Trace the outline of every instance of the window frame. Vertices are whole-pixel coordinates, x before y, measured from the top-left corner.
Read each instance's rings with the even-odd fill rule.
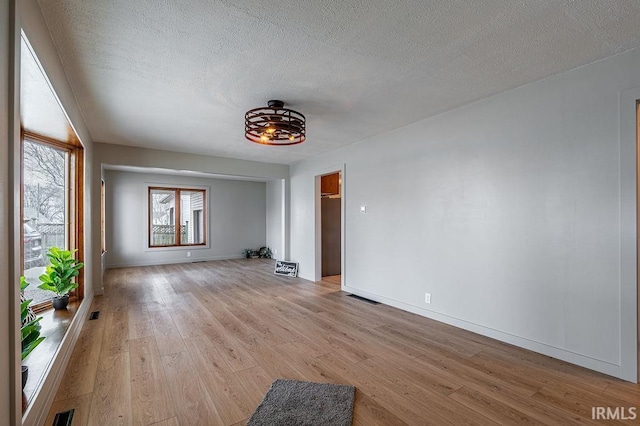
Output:
[[[101,218],[100,228],[101,232],[101,255],[105,255],[106,251],[106,189],[105,180],[101,178],[101,206],[100,210]]]
[[[67,142],[25,130],[21,127],[21,174],[20,189],[21,193],[20,206],[20,218],[24,221],[24,147],[25,141],[39,144],[66,151],[68,156],[66,167],[68,193],[65,200],[67,213],[65,220],[65,238],[69,250],[77,250],[74,257],[81,262],[85,260],[84,245],[84,148],[73,131],[68,132],[70,136]],[[70,293],[70,302],[83,300],[84,296],[84,267],[76,278],[78,288]],[[31,305],[34,312],[38,313],[53,308],[51,300]],[[21,269],[24,264],[24,244],[21,244],[20,257]],[[24,241],[24,227],[20,226],[21,241]]]
[[[165,186],[147,185],[147,234],[146,238],[147,244],[147,249],[152,250],[183,248],[208,248],[208,228],[207,224],[209,219],[208,212],[208,187],[182,186]],[[173,191],[176,202],[173,207],[174,211],[174,222],[175,226],[174,237],[175,244],[161,245],[152,245],[153,208],[152,191]],[[182,192],[198,192],[202,193],[202,212],[203,224],[202,229],[203,241],[199,243],[182,243],[180,234],[181,222],[181,206],[179,200]]]

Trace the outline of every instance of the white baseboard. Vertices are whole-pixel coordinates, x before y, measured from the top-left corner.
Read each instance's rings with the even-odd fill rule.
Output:
[[[51,406],[62,380],[70,358],[85,321],[94,296],[91,294],[83,299],[67,330],[51,363],[40,388],[36,393],[23,416],[22,421],[24,426],[37,425],[44,425]]]
[[[381,296],[356,288],[345,285],[341,290],[406,311],[463,329],[523,348],[612,376],[625,380],[621,366],[593,358],[550,345],[525,338],[507,333],[450,316]]]
[[[211,261],[218,260],[225,260],[245,258],[241,255],[224,255],[222,256],[215,256],[204,258],[172,260],[152,261],[133,262],[110,264],[106,265],[106,269],[110,269],[130,267],[150,266],[167,265],[171,264],[192,263]]]

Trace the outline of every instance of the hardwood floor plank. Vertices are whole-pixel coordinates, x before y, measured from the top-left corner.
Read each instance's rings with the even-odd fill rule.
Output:
[[[225,357],[213,342],[197,338],[192,338],[185,341],[194,364],[205,387],[208,391],[224,424],[233,424],[250,416],[254,408],[249,402],[244,389],[227,364]]]
[[[288,330],[265,321],[263,316],[257,315],[255,310],[250,311],[244,307],[230,306],[229,311],[242,322],[254,330],[254,333],[260,335],[261,337],[277,344],[294,340],[298,336],[292,333]]]
[[[258,365],[247,350],[242,346],[241,342],[236,339],[226,331],[224,327],[215,318],[211,318],[202,326],[202,331],[204,338],[213,342],[217,343],[217,350],[224,358],[231,372],[232,371],[240,371],[244,369],[253,367]]]
[[[220,417],[208,392],[201,380],[187,351],[162,356],[162,361],[169,385],[177,415],[179,425],[202,425],[204,426],[224,424]]]
[[[119,354],[128,352],[128,339],[129,335],[128,316],[128,311],[125,309],[111,309],[107,314],[105,320],[105,326],[102,342],[101,357],[106,356]]]
[[[131,393],[134,424],[150,424],[170,418],[175,416],[175,412],[155,338],[153,336],[129,341],[129,355],[131,374]]]
[[[611,384],[605,389],[604,394],[627,402],[638,408],[640,411],[640,384],[624,383],[620,382],[616,382]]]
[[[257,366],[234,373],[237,380],[241,385],[246,393],[247,400],[250,407],[255,410],[264,397],[275,378],[269,376],[261,366]]]
[[[245,341],[255,334],[255,331],[246,324],[236,317],[224,307],[217,306],[212,310],[208,304],[207,308],[211,310],[212,314],[227,333],[233,336],[240,341]]]
[[[452,353],[443,352],[442,350],[434,349],[425,353],[427,354],[417,358],[414,360],[427,368],[434,369],[444,376],[451,375],[460,380],[464,383],[482,388],[486,388],[514,392],[527,396],[532,396],[538,389],[532,389],[528,383],[513,383],[509,380],[504,380],[500,377],[495,377],[483,369],[480,369],[466,358],[462,357],[457,357]]]
[[[182,338],[186,338],[203,335],[201,329],[202,323],[190,313],[188,305],[180,301],[173,303],[173,307],[167,312],[169,312],[178,331]]]
[[[95,387],[92,396],[88,425],[128,425],[132,424],[131,395],[131,380],[128,353],[122,352],[103,356],[102,355],[97,372]]]
[[[153,330],[148,311],[147,306],[144,302],[140,304],[127,304],[128,314],[129,339],[135,339],[153,336]]]
[[[499,350],[494,347],[488,347],[473,357],[475,358],[486,358],[502,363],[515,369],[522,368],[526,369],[526,375],[534,377],[544,385],[558,385],[569,384],[588,388],[593,391],[598,392],[604,391],[609,384],[616,382],[616,380],[604,375],[595,375],[588,370],[542,355],[519,350],[513,352],[513,347],[510,348],[502,347]]]
[[[345,357],[337,353],[333,353],[316,358],[314,362],[320,365],[325,370],[334,372],[345,379],[344,383],[352,384],[358,389],[364,392],[386,409],[405,422],[412,424],[453,425],[456,424],[435,413],[427,413],[417,406],[388,381],[371,374],[367,371],[362,369],[356,364],[352,363]]]
[[[382,358],[374,357],[357,364],[364,366],[380,371],[388,371],[394,378],[394,380],[405,383],[411,383],[415,386],[418,386],[432,393],[444,396],[450,395],[459,389],[463,387],[463,382],[451,376],[445,376],[437,374],[432,371],[424,371],[420,364],[411,359],[407,359],[403,361],[399,360],[392,364]]]
[[[69,365],[74,366],[66,370],[55,398],[56,401],[67,400],[77,396],[93,392],[98,365],[102,346],[102,342],[105,325],[104,321],[99,319],[94,321],[86,321],[81,331],[69,361]]]
[[[407,424],[395,415],[368,396],[363,392],[356,390],[354,406],[354,425],[367,426],[377,425],[384,426],[402,426]]]
[[[160,355],[165,355],[179,352],[186,351],[183,340],[169,312],[165,310],[155,310],[149,312],[149,316]]]
[[[358,341],[352,337],[343,328],[337,327],[332,323],[317,316],[313,316],[314,321],[304,320],[298,320],[286,318],[288,323],[288,327],[298,335],[322,345],[326,348],[333,350],[339,350],[353,362],[358,362],[371,357],[370,347],[358,346]],[[299,340],[296,336],[293,341]]]
[[[475,424],[492,424],[493,422],[481,415],[483,413],[476,414],[467,408],[451,402],[451,400],[439,392],[442,389],[427,387],[412,380],[403,380],[396,370],[384,360],[375,357],[358,363],[358,367],[362,368],[363,370],[384,380],[393,389],[398,393],[403,395],[407,400],[412,402],[412,406],[420,413],[426,416],[432,416],[436,414],[445,418],[454,424],[462,424],[469,423],[471,418]]]
[[[252,357],[264,370],[270,377],[278,378],[299,379],[299,374],[289,365],[283,362],[278,352],[273,349],[268,343],[258,336],[254,336],[249,342],[243,342],[242,344]]]
[[[333,349],[328,347],[317,344],[312,340],[304,337],[300,337],[295,339],[297,340],[278,345],[288,351],[297,354],[302,357],[308,357],[312,358],[323,355],[329,353],[333,351]]]
[[[180,424],[177,417],[173,417],[169,419],[168,419],[158,422],[152,424],[152,426],[180,426]]]
[[[537,420],[541,424],[551,425],[578,424],[594,424],[589,418],[583,418],[571,412],[563,410],[555,406],[548,404],[544,401],[534,399],[530,397],[523,396],[508,390],[491,388],[484,386],[477,386],[473,383],[465,385],[465,387],[489,396]]]
[[[534,394],[533,398],[546,404],[555,406],[586,419],[590,419],[592,415],[592,407],[628,407],[628,403],[611,396],[606,395],[602,393],[595,393],[587,391],[582,388],[566,385],[562,387],[544,387]],[[624,422],[612,422],[612,424],[624,424]]]
[[[452,394],[449,397],[499,424],[506,424],[531,425],[538,424],[538,420],[531,417],[497,400],[479,392],[463,387]]]
[[[421,328],[415,327],[409,328],[396,324],[392,324],[378,328],[380,330],[386,330],[392,333],[399,337],[401,336],[408,339],[414,339],[414,342],[421,342],[423,346],[439,348],[456,354],[460,356],[468,357],[476,354],[482,350],[482,346],[453,337],[451,334],[441,332],[436,328]]]

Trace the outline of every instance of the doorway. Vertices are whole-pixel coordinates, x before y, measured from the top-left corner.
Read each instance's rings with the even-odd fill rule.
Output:
[[[315,202],[316,219],[315,223],[316,233],[316,252],[315,273],[316,281],[320,281],[337,286],[341,288],[344,282],[344,170],[343,166],[334,168],[326,169],[315,176],[316,183]]]
[[[637,379],[637,383],[640,383],[640,100],[636,100],[636,105],[636,318],[637,326],[636,330],[637,340],[637,355],[636,360],[637,368],[636,373]]]

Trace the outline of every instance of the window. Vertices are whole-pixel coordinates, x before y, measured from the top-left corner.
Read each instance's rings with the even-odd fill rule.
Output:
[[[149,187],[149,247],[193,246],[206,244],[206,194],[204,189],[193,189]]]
[[[23,247],[22,254],[23,274],[30,285],[25,291],[27,298],[32,300],[34,310],[42,310],[50,307],[50,300],[53,294],[37,288],[39,278],[48,262],[47,253],[52,246],[72,250],[82,248],[81,216],[82,207],[78,189],[82,179],[80,173],[82,166],[82,149],[60,141],[25,131],[23,131],[23,182],[22,186],[23,196],[22,208],[23,228]],[[82,289],[76,292],[76,297],[81,298]],[[75,256],[81,260],[82,256],[81,250]],[[82,280],[81,275],[78,279],[79,286]]]

